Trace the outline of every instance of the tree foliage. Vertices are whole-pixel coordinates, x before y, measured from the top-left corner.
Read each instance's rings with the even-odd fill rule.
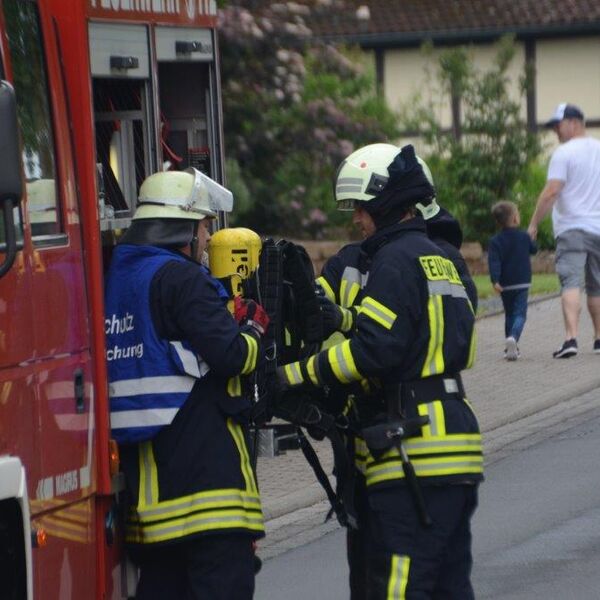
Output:
[[[311,5],[286,3],[239,1],[230,3],[221,11],[220,40],[225,136],[229,184],[248,191],[245,201],[238,203],[233,215],[234,221],[262,232],[292,234],[299,237],[320,237],[328,227],[347,220],[336,213],[332,194],[332,181],[340,161],[360,145],[392,139],[398,134],[397,120],[377,93],[373,71],[359,51],[340,50],[331,45],[313,40],[308,23],[316,16],[323,17],[326,11],[344,11],[343,0],[317,0]]]
[[[456,214],[463,225],[467,239],[485,242],[493,234],[495,226],[490,211],[492,204],[500,200],[510,199],[518,202],[528,200],[522,196],[523,184],[541,151],[537,135],[529,131],[521,115],[522,101],[531,80],[531,74],[524,70],[520,78],[517,97],[511,97],[508,70],[514,58],[515,46],[512,37],[505,37],[499,42],[492,66],[484,71],[475,70],[466,47],[451,48],[440,53],[437,62],[437,70],[428,99],[417,98],[403,112],[401,121],[407,129],[420,132],[429,150],[424,153],[433,172],[439,201]],[[448,102],[452,96],[459,97],[462,116],[462,135],[458,136],[444,129],[437,117],[441,105]],[[433,48],[425,46],[424,51],[431,56]]]

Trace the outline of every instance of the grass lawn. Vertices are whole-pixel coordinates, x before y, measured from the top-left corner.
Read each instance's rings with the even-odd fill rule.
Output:
[[[532,283],[529,294],[529,296],[553,293],[559,291],[559,284],[557,274],[533,274]],[[485,275],[476,275],[472,277],[477,287],[479,298],[482,299],[488,298],[495,295],[489,277],[486,273]]]

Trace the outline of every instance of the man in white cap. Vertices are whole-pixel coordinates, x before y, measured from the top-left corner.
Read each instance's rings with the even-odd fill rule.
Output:
[[[572,104],[561,103],[546,125],[557,133],[560,145],[552,155],[548,169],[547,182],[539,197],[528,228],[529,235],[535,240],[539,223],[552,208],[554,235],[556,239],[556,269],[561,285],[561,300],[566,333],[566,340],[553,354],[554,358],[568,358],[577,354],[578,350],[577,340],[579,317],[581,310],[581,289],[584,285],[587,293],[587,304],[594,327],[593,353],[600,354],[600,141],[586,135],[584,116],[581,110]]]

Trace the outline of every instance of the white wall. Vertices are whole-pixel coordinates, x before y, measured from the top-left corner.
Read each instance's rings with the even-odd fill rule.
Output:
[[[583,111],[587,119],[600,119],[600,36],[590,37],[538,41],[536,45],[536,64],[537,108],[538,122],[543,122],[549,119],[557,105],[562,102],[568,102],[578,105]]]
[[[412,99],[417,92],[427,99],[431,97],[431,90],[437,79],[437,63],[442,49],[434,49],[430,56],[425,56],[420,49],[410,48],[386,50],[384,56],[384,89],[387,102],[393,110],[397,110]],[[509,91],[514,100],[519,98],[519,78],[522,76],[525,62],[525,54],[523,44],[517,42],[515,56],[507,72],[510,82]],[[469,52],[475,68],[480,71],[489,70],[496,55],[497,49],[495,44],[470,46]],[[434,96],[436,100],[441,100],[440,104],[436,109],[436,114],[443,127],[450,127],[452,123],[450,97],[441,98]],[[526,118],[526,105],[523,101],[522,117]]]

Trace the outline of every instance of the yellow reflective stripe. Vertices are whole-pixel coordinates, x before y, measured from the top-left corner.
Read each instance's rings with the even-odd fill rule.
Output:
[[[429,424],[422,428],[422,436],[425,438],[446,436],[446,431],[445,418],[442,401],[436,400],[431,403],[418,404],[418,411],[421,416],[429,415]]]
[[[327,350],[327,358],[334,374],[339,381],[343,383],[349,383],[361,379],[362,377],[355,364],[350,348],[350,339],[333,346]]]
[[[323,276],[319,276],[316,280],[316,283],[322,287],[328,299],[335,303],[336,299],[335,294],[332,288],[327,281]]]
[[[475,327],[474,326],[470,342],[468,361],[466,367],[467,369],[472,368],[475,362],[476,353],[477,347],[477,336]]]
[[[227,427],[234,440],[240,456],[240,466],[246,485],[246,490],[249,492],[258,493],[257,487],[247,448],[246,443],[241,426],[230,417],[227,420]]]
[[[445,456],[430,458],[413,458],[411,461],[418,477],[429,477],[468,474],[483,474],[483,455],[459,455],[457,456]],[[405,478],[400,458],[383,463],[367,466],[367,485],[373,485],[385,481]]]
[[[52,537],[82,543],[91,542],[92,536],[91,527],[86,524],[72,523],[55,514],[45,515],[34,521],[34,523],[39,525]]]
[[[318,377],[316,373],[315,366],[316,356],[312,355],[308,360],[306,365],[308,374],[311,381],[313,385],[318,386],[320,382]]]
[[[139,444],[139,468],[140,474],[138,499],[138,503],[141,508],[158,502],[158,481],[157,470],[153,452],[152,441],[146,441]]]
[[[291,385],[299,385],[303,383],[303,380],[298,360],[295,362],[284,365],[284,373],[286,377],[287,383]]]
[[[256,368],[258,353],[258,343],[256,339],[251,335],[246,333],[242,333],[242,335],[246,341],[248,349],[246,360],[242,370],[240,374],[247,374],[251,372]]]
[[[366,473],[368,458],[369,460],[370,454],[368,448],[364,439],[359,437],[354,437],[354,463],[356,468],[364,475]]]
[[[239,376],[235,376],[237,377],[230,378],[227,383],[227,392],[230,397],[236,397],[241,396],[242,391],[241,388],[241,381]]]
[[[445,436],[440,439],[427,439],[413,438],[405,440],[404,445],[409,456],[421,454],[443,453],[482,452],[482,442],[480,434],[469,434],[465,435],[457,435]]]
[[[430,296],[428,302],[428,315],[430,330],[430,336],[427,355],[423,367],[421,375],[423,378],[432,375],[443,373],[444,369],[443,344],[444,334],[444,327],[443,304],[441,296]]]
[[[473,407],[469,400],[466,397],[462,399],[469,408],[475,417],[475,412]]]
[[[260,512],[254,513],[243,510],[214,510],[186,516],[183,518],[153,525],[139,526],[131,523],[127,525],[126,541],[133,543],[155,543],[178,538],[196,533],[229,529],[245,529],[260,532],[264,532],[263,518]]]
[[[410,567],[410,557],[398,555],[393,554],[391,560],[390,576],[388,584],[386,600],[406,600],[406,591]]]
[[[348,281],[346,279],[342,279],[340,293],[340,302],[341,306],[347,308],[352,306],[357,296],[361,289],[361,287],[359,283]]]
[[[142,509],[141,507],[132,507],[129,519],[142,524],[174,518],[183,517],[189,513],[207,510],[237,509],[253,512],[261,512],[261,505],[259,496],[257,492],[248,492],[234,488],[229,488],[197,492],[190,495],[162,501]]]
[[[403,441],[403,444],[410,458],[414,458],[418,459],[420,455],[434,455],[442,456],[446,454],[450,454],[455,455],[463,453],[467,453],[475,455],[482,454],[483,450],[481,434],[475,433],[473,434],[451,434],[434,438],[410,438]],[[382,460],[399,456],[397,449],[393,448],[384,453],[380,459],[376,459],[368,452],[367,461],[369,467],[379,464],[383,464]],[[365,447],[367,453],[369,449]]]
[[[355,267],[347,266],[344,270],[342,275],[340,287],[340,305],[346,308],[352,306],[358,294],[366,283],[367,275],[362,273]]]
[[[340,307],[342,314],[342,322],[340,327],[342,332],[348,332],[352,328],[353,324],[353,315],[351,311],[347,309]]]
[[[391,329],[397,317],[397,315],[391,310],[373,298],[371,297],[365,297],[361,304],[361,313],[366,315],[387,329]]]
[[[369,381],[366,379],[361,379],[360,382],[361,387],[365,393],[370,393],[371,391],[371,387]]]

